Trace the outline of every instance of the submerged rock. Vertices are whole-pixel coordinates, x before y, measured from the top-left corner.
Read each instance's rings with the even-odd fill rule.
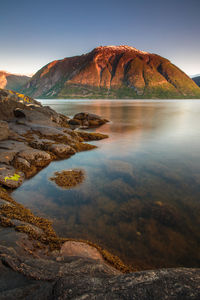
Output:
[[[51,181],[55,181],[56,184],[61,187],[64,188],[68,189],[74,187],[83,182],[84,178],[84,172],[81,170],[66,170],[68,171],[56,172],[55,171],[55,176],[50,178]]]

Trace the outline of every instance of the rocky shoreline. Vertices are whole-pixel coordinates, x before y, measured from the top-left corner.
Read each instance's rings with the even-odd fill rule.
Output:
[[[126,266],[115,256],[88,241],[74,241],[66,238],[58,237],[52,226],[51,221],[34,215],[31,211],[15,201],[11,196],[11,191],[23,184],[24,180],[33,176],[52,161],[68,158],[80,151],[91,150],[97,147],[87,143],[87,141],[98,140],[109,137],[99,133],[90,133],[80,129],[95,127],[104,124],[108,121],[94,114],[82,113],[78,114],[72,119],[57,113],[49,107],[44,107],[37,101],[29,97],[7,90],[0,89],[0,226],[0,299],[200,299],[200,270],[181,268],[129,273],[134,270]]]

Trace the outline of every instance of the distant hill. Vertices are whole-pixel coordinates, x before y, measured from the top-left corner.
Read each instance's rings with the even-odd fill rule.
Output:
[[[86,54],[54,61],[46,65],[36,73],[21,91],[27,95],[39,98],[193,98],[200,97],[200,88],[196,86],[192,79],[168,60],[158,55],[138,50],[135,48],[127,46],[106,46],[104,47],[98,47]]]
[[[196,77],[193,77],[192,79],[198,86],[200,86],[200,75]]]
[[[4,71],[0,71],[0,88],[10,89],[15,91],[19,91],[22,87],[23,86],[27,83],[30,78],[30,77],[23,75],[19,75],[8,73]]]

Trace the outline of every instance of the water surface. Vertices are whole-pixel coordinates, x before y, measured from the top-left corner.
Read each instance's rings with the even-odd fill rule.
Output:
[[[181,266],[200,267],[200,120],[200,100],[164,100],[160,101],[146,100],[142,101],[126,100],[42,100],[43,105],[49,105],[58,112],[72,116],[77,112],[86,111],[96,113],[112,121],[93,131],[109,134],[109,139],[93,143],[99,147],[95,150],[79,153],[66,160],[52,163],[33,178],[27,181],[13,193],[15,199],[31,209],[39,215],[51,219],[58,234],[67,237],[87,239],[100,245],[120,257],[125,263],[130,264],[140,269]],[[71,190],[62,190],[48,179],[55,173],[53,172],[73,168],[80,168],[85,171],[86,179],[81,185]]]

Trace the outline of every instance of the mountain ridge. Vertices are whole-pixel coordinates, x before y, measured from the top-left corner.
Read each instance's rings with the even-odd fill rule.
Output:
[[[193,77],[192,79],[200,88],[200,74],[199,76]]]
[[[2,70],[0,70],[0,88],[5,89],[3,88],[8,89],[16,91],[20,91],[20,89],[29,81],[31,77],[24,75],[10,73],[6,71]]]
[[[118,46],[100,46],[85,54],[53,61],[46,65],[37,72],[25,86],[21,91],[30,96],[48,98],[147,98],[200,98],[200,88],[195,84],[191,78],[167,59],[155,54],[148,53],[126,45]]]

